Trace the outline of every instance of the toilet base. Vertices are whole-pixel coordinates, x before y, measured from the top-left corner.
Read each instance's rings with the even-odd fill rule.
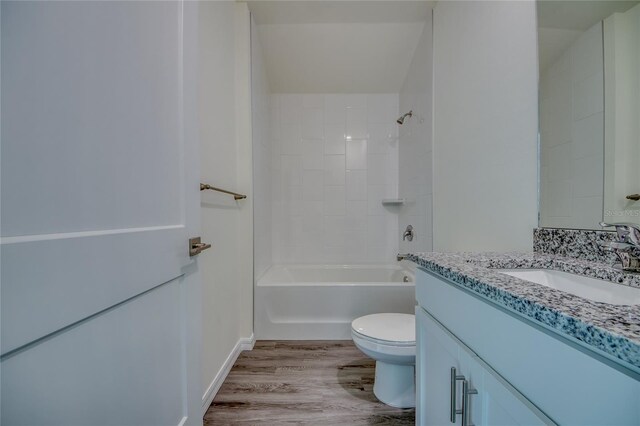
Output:
[[[415,407],[415,365],[408,365],[392,364],[381,361],[376,361],[374,389],[373,390],[376,397],[382,402],[388,405],[398,408],[411,408]]]

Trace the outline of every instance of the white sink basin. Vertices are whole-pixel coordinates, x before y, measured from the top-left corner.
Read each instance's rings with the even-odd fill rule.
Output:
[[[640,289],[597,279],[554,270],[540,269],[504,269],[496,271],[504,274],[552,288],[597,302],[602,302],[615,305],[633,305],[640,304]]]

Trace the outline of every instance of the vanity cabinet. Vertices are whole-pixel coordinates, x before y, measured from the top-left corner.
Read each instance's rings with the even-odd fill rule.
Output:
[[[417,401],[420,402],[417,413],[417,425],[444,425],[452,423],[459,425],[538,425],[553,424],[549,419],[465,346],[461,343],[420,307],[416,307],[417,337],[418,352],[416,378],[418,385]]]
[[[416,425],[451,425],[451,408],[467,412],[455,415],[455,425],[501,425],[565,424],[582,425],[593,424],[640,425],[640,377],[636,372],[569,338],[547,329],[463,287],[429,271],[418,269],[416,276],[416,293],[418,304],[416,308],[417,344],[416,375]],[[453,367],[458,378],[452,387],[451,372]],[[463,386],[466,382],[467,389],[478,393],[469,392],[463,399]]]

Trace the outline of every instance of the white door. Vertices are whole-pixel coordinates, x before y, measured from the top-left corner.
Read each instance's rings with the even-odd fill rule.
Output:
[[[187,239],[198,234],[199,209],[195,88],[195,64],[197,5],[190,2],[1,2],[1,10],[1,406],[1,424],[158,425],[201,424],[199,384],[199,302],[200,280],[196,261],[188,256]]]

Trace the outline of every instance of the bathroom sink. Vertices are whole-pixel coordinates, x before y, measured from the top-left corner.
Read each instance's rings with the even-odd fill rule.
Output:
[[[601,302],[616,305],[635,305],[640,304],[640,289],[628,286],[560,271],[544,269],[500,269],[498,272],[565,292],[597,302]]]

